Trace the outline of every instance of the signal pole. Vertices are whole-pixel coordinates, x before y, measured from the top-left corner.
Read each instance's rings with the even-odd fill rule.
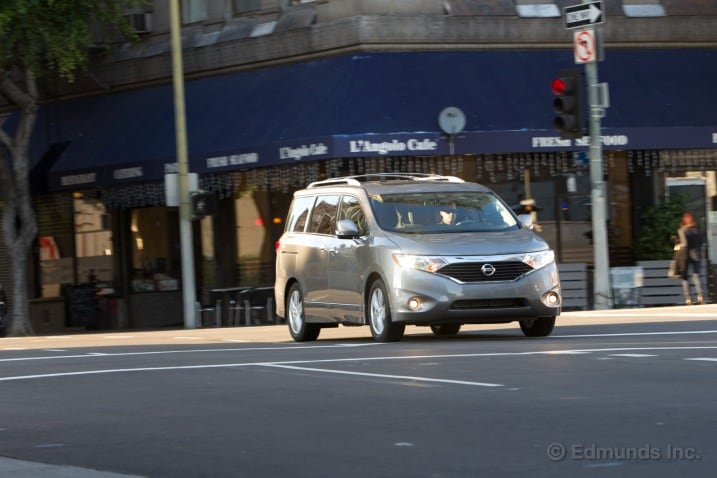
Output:
[[[594,309],[610,309],[611,303],[609,272],[609,247],[607,235],[607,211],[606,188],[603,171],[601,136],[601,119],[604,114],[604,108],[598,104],[598,75],[596,62],[585,63],[585,68],[590,115],[589,120],[590,144],[590,168],[594,263]]]
[[[564,7],[566,29],[581,29],[573,33],[573,44],[576,63],[584,63],[587,88],[587,96],[589,112],[590,163],[592,230],[594,260],[593,303],[595,309],[608,309],[611,305],[611,293],[609,275],[609,249],[607,231],[607,210],[606,189],[603,171],[601,136],[601,121],[609,102],[607,92],[607,85],[599,85],[598,80],[597,61],[602,61],[602,37],[596,33],[595,25],[604,22],[603,0],[582,0],[581,4]]]

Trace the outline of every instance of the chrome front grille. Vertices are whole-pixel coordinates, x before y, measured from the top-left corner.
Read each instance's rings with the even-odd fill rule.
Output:
[[[471,282],[483,282],[512,281],[517,279],[533,269],[522,261],[498,261],[496,262],[460,262],[452,263],[441,268],[437,273],[447,276],[464,283]]]

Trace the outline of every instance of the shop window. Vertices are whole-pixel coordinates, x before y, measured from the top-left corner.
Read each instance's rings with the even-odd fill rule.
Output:
[[[541,18],[560,17],[561,13],[560,10],[554,1],[528,0],[516,0],[516,9],[519,16],[526,18]]]
[[[112,234],[110,224],[110,217],[102,203],[98,199],[82,198],[74,200],[75,253],[77,264],[78,283],[112,288],[114,280]],[[52,244],[45,244],[45,253],[52,253]]]
[[[273,285],[275,273],[276,243],[283,231],[283,224],[288,204],[291,199],[291,195],[275,191],[260,191],[254,190],[244,192],[235,198],[235,216],[237,247],[237,267],[235,279],[235,285],[249,286],[268,286]],[[303,214],[303,221],[305,224],[307,214]]]
[[[182,23],[187,24],[194,23],[203,21],[207,19],[207,15],[206,0],[182,0],[181,7]]]
[[[36,211],[38,227],[38,245],[40,265],[41,297],[57,297],[61,295],[63,286],[75,284],[75,260],[73,256],[75,236],[75,224],[76,220],[73,216],[73,199],[64,195],[44,196],[38,199]]]
[[[132,288],[134,292],[166,291],[179,289],[179,279],[181,275],[181,255],[178,210],[164,207],[149,208],[135,209],[131,211]]]
[[[262,0],[234,0],[234,6],[235,12],[239,14],[258,11],[262,9]]]
[[[623,10],[626,17],[656,17],[665,16],[666,14],[665,10],[660,1],[661,0],[623,0]]]

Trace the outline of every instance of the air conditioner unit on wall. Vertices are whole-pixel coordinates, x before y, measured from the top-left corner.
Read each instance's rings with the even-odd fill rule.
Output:
[[[152,28],[151,19],[151,13],[132,13],[130,14],[126,14],[125,16],[128,22],[135,32],[136,33],[147,33],[151,32]]]

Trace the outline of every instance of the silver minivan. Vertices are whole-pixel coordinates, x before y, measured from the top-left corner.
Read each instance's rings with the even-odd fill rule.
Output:
[[[457,335],[462,324],[503,323],[518,321],[524,334],[532,337],[549,335],[561,310],[561,289],[553,252],[542,238],[534,233],[530,215],[516,216],[509,206],[489,188],[454,177],[411,173],[394,173],[344,177],[318,181],[295,193],[285,224],[285,229],[277,244],[275,294],[277,315],[287,320],[291,336],[297,341],[315,340],[323,327],[346,325],[369,325],[375,341],[399,341],[407,324],[429,326],[435,335]]]

